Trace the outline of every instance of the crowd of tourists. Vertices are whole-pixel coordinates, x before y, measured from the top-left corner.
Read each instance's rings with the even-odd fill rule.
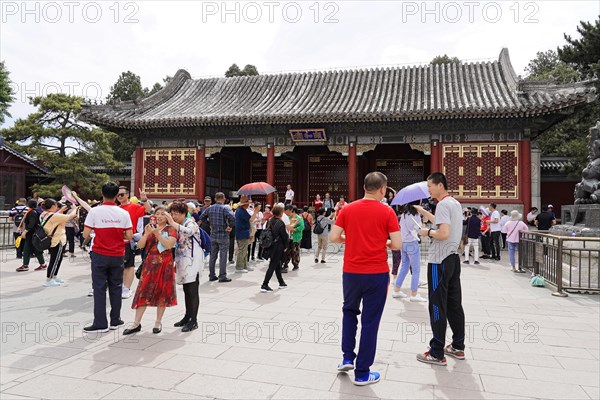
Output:
[[[249,274],[261,262],[269,263],[259,289],[264,293],[272,292],[271,281],[275,273],[278,290],[288,288],[283,274],[299,270],[302,249],[312,252],[314,238],[314,264],[326,263],[329,243],[344,245],[343,292],[342,363],[337,367],[340,372],[355,371],[355,385],[375,384],[381,375],[370,369],[375,356],[378,329],[390,282],[388,250],[392,252],[392,298],[407,298],[412,302],[427,302],[433,334],[428,351],[417,355],[417,361],[446,366],[445,355],[464,360],[464,314],[461,303],[460,256],[464,255],[463,264],[479,263],[479,247],[483,250],[482,259],[501,260],[501,250],[507,249],[513,271],[522,272],[515,259],[520,233],[528,229],[518,211],[497,210],[496,204],[464,210],[458,201],[448,194],[445,176],[439,172],[429,175],[427,182],[431,199],[393,207],[385,175],[374,171],[365,177],[363,199],[347,203],[342,196],[336,203],[327,192],[322,199],[318,194],[310,206],[297,207],[292,188],[288,185],[283,203],[261,204],[244,195],[237,202],[228,201],[222,192],[203,198],[203,204],[182,199],[155,205],[142,190],[138,197],[131,196],[129,188],[109,182],[102,186],[102,201],[84,201],[73,191],[67,199],[21,199],[11,211],[18,256],[23,261],[17,272],[28,271],[31,258],[35,257],[40,265],[34,270],[46,270],[45,287],[59,286],[65,281],[58,276],[63,256],[75,257],[75,239],[79,238],[80,248],[90,255],[94,317],[92,324],[84,328],[85,333],[101,333],[126,327],[121,315],[123,300],[132,297],[133,321],[122,333],[128,336],[142,330],[142,318],[148,306],[157,308],[152,333],[162,332],[162,319],[167,308],[177,305],[176,285],[182,285],[186,312],[174,326],[187,333],[198,328],[199,290],[201,272],[208,263],[208,282],[228,283],[227,263],[235,264],[235,274]],[[548,229],[556,220],[549,206],[531,220],[540,229]],[[429,241],[427,282],[420,280],[422,240]],[[361,333],[359,350],[356,354],[357,315],[361,315]],[[448,322],[453,332],[453,341],[447,345],[443,340]],[[410,272],[410,295],[401,290]],[[418,293],[421,286],[428,286],[427,298]],[[106,300],[107,290],[110,306],[108,319]],[[140,280],[133,291],[134,277]],[[50,256],[45,264],[44,251]]]

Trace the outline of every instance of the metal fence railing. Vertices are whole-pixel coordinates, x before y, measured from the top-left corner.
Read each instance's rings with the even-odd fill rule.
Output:
[[[0,216],[0,249],[6,249],[10,247],[14,247],[14,243],[15,243],[13,235],[13,229],[14,223],[11,221],[9,221],[7,216]]]
[[[555,286],[558,290],[552,295],[559,296],[568,296],[564,291],[600,292],[600,238],[580,237],[567,237],[555,236],[543,231],[531,232],[521,232],[519,244],[519,266],[545,278],[545,282]]]

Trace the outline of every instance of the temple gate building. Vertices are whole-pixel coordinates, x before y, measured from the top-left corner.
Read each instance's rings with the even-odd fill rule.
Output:
[[[592,79],[564,85],[519,79],[512,67],[507,49],[503,49],[497,62],[458,63],[377,69],[297,73],[193,80],[187,71],[179,70],[163,90],[138,102],[85,106],[81,118],[106,130],[136,138],[137,144],[132,167],[132,189],[143,188],[151,197],[169,199],[182,197],[200,199],[217,191],[230,192],[251,181],[265,181],[275,186],[281,199],[287,184],[292,184],[298,202],[309,202],[317,193],[322,196],[328,191],[336,200],[341,194],[352,200],[362,197],[362,180],[369,171],[379,170],[388,176],[390,187],[397,189],[424,179],[431,171],[442,171],[447,175],[450,192],[464,204],[485,204],[492,201],[522,210],[540,202],[540,152],[531,146],[531,140],[584,105],[597,99]]]

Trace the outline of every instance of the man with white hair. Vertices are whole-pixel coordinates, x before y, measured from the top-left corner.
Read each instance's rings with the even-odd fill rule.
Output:
[[[282,220],[286,226],[286,230],[288,230],[288,235],[289,233],[289,231],[287,227],[290,225],[290,220],[288,216],[284,213],[283,213],[281,218]],[[280,207],[285,208],[285,204],[280,202],[281,203],[277,203]]]

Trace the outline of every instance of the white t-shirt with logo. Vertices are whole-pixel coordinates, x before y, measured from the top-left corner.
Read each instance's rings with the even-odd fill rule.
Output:
[[[495,210],[496,211],[493,211],[490,217],[490,221],[496,220],[499,222],[495,223],[491,222],[490,225],[490,231],[493,232],[501,232],[500,215],[499,211]]]
[[[292,189],[290,189],[286,191],[285,198],[287,200],[292,200],[294,196],[295,193],[294,192]]]

